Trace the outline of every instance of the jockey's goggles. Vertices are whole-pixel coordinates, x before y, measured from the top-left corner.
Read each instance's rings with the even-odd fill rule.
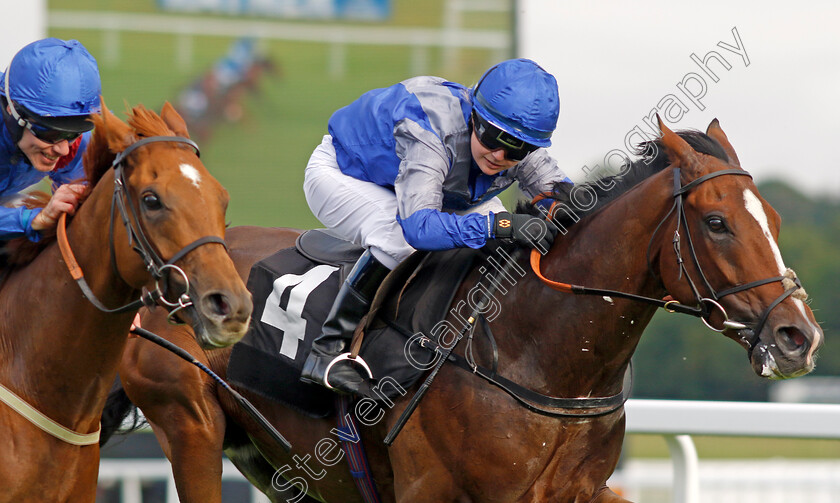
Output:
[[[76,131],[65,131],[47,127],[27,119],[22,119],[25,123],[24,125],[38,140],[51,144],[55,144],[65,140],[72,143],[83,133]]]
[[[506,159],[517,161],[521,161],[530,153],[539,148],[538,146],[530,144],[519,139],[482,118],[479,114],[473,111],[472,116],[473,130],[479,142],[486,148],[491,151],[495,151],[500,149],[504,150]]]

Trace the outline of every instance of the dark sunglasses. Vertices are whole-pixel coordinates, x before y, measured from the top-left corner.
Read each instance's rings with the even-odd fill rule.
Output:
[[[50,144],[55,144],[64,141],[73,142],[83,133],[79,132],[65,131],[50,128],[28,120],[25,120],[25,126],[37,139]]]
[[[538,149],[539,147],[525,142],[511,135],[505,131],[495,126],[482,118],[474,111],[472,115],[473,129],[479,142],[486,148],[491,151],[502,149],[504,150],[506,159],[517,161],[521,161],[530,153]]]

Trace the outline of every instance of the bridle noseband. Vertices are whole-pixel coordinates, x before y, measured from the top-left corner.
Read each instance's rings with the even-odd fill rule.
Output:
[[[129,199],[124,169],[124,161],[136,148],[155,142],[174,142],[189,145],[199,156],[199,149],[195,142],[187,138],[176,136],[155,136],[141,139],[118,154],[112,164],[114,171],[114,190],[111,205],[111,214],[109,226],[109,236],[111,265],[116,275],[120,276],[117,268],[114,240],[114,224],[117,209],[128,234],[129,244],[140,256],[146,268],[155,280],[155,289],[149,292],[144,288],[140,299],[126,305],[112,309],[105,306],[96,297],[84,279],[83,274],[70,248],[66,235],[66,214],[61,215],[57,231],[59,247],[72,275],[90,302],[101,311],[114,314],[137,310],[144,305],[148,307],[160,305],[168,310],[168,320],[172,323],[179,322],[176,316],[179,311],[194,306],[190,294],[190,284],[188,276],[176,263],[193,250],[204,244],[217,243],[227,248],[225,241],[218,236],[205,236],[188,244],[166,261],[161,258],[144,233],[136,210]],[[160,281],[167,278],[173,271],[184,279],[184,292],[174,301],[168,300]]]

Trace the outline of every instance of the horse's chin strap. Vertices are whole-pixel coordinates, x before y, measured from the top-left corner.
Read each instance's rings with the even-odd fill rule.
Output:
[[[625,298],[654,305],[673,313],[689,314],[700,318],[707,327],[717,332],[750,329],[747,324],[730,320],[724,308],[718,301],[725,296],[775,282],[781,282],[785,291],[765,309],[752,329],[753,335],[747,340],[750,354],[758,342],[759,335],[771,311],[789,296],[802,298],[806,295],[795,273],[789,268],[784,275],[755,281],[717,292],[711,285],[702,270],[692,241],[684,206],[684,196],[694,188],[704,182],[722,175],[752,176],[742,169],[726,169],[706,174],[682,186],[680,168],[674,168],[674,204],[664,218],[657,226],[651,238],[651,242],[664,223],[673,213],[677,213],[677,227],[674,232],[673,245],[679,269],[679,278],[685,277],[697,301],[698,307],[686,306],[673,299],[663,300],[613,290],[589,288],[550,280],[541,273],[540,262],[542,256],[538,250],[532,250],[530,260],[533,271],[549,287],[562,292],[583,295],[596,295]],[[691,257],[703,283],[711,297],[704,297],[691,277],[682,257],[680,228],[685,228],[685,237]],[[719,311],[723,317],[722,328],[713,326],[709,320],[714,311]],[[551,219],[553,215],[554,205],[548,213],[547,218]]]

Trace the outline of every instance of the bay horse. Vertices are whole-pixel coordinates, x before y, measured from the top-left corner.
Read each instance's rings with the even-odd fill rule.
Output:
[[[119,363],[141,296],[147,306],[156,301],[178,312],[173,315],[193,325],[197,346],[219,347],[235,343],[246,333],[253,303],[224,246],[225,216],[229,195],[205,168],[180,116],[168,102],[159,115],[141,106],[134,107],[125,123],[103,106],[102,115],[91,116],[95,129],[83,159],[90,192],[69,223],[62,217],[56,236],[45,236],[37,245],[21,239],[11,242],[10,267],[0,289],[0,381],[4,403],[0,403],[0,448],[6,461],[0,468],[0,502],[94,502],[99,464],[99,421]]]
[[[783,263],[777,244],[781,218],[759,194],[716,119],[705,132],[673,132],[660,123],[662,137],[647,144],[648,154],[631,164],[624,176],[604,179],[552,196],[557,199],[552,220],[563,232],[545,256],[531,262],[539,274],[525,273],[528,259],[517,259],[524,275],[499,298],[500,308],[490,326],[496,346],[490,343],[489,329],[479,324],[469,347],[457,346],[453,354],[474,359],[476,372],[465,371],[450,363],[444,365],[390,448],[383,441],[408,405],[412,391],[391,403],[380,420],[359,428],[381,501],[405,503],[476,502],[626,502],[605,485],[618,461],[625,430],[622,389],[625,373],[644,329],[658,306],[673,311],[696,309],[708,325],[744,346],[756,375],[779,380],[809,373],[823,338],[796,277]],[[126,395],[144,413],[171,463],[181,502],[220,502],[222,452],[273,501],[363,502],[349,474],[346,456],[323,455],[336,418],[312,419],[257,394],[241,390],[295,445],[291,453],[282,451],[200,371],[142,340],[130,340],[119,370]],[[255,262],[295,243],[299,230],[243,227],[228,230],[232,258],[243,279]],[[224,378],[231,349],[201,352],[187,327],[169,327],[161,315],[145,313],[143,327],[185,347]],[[497,361],[499,375],[546,399],[547,407],[480,377]],[[452,304],[465,300],[482,276],[477,265],[460,286]],[[596,403],[581,413],[559,397]],[[590,211],[582,217],[570,203],[576,199]]]

